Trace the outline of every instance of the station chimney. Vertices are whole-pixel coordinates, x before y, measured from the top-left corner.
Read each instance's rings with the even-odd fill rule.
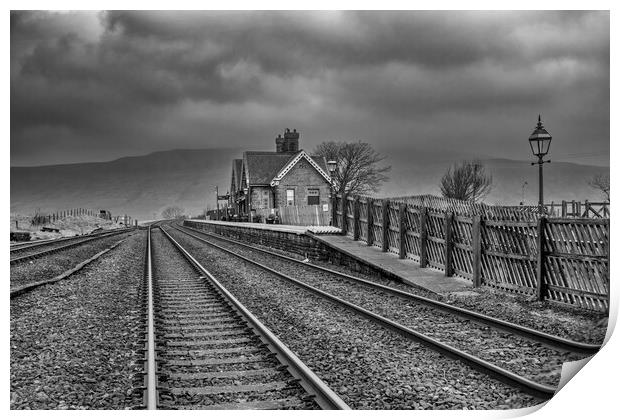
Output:
[[[283,135],[279,134],[275,141],[276,141],[276,152],[279,153],[283,153],[286,151],[285,148],[285,139],[281,136]]]

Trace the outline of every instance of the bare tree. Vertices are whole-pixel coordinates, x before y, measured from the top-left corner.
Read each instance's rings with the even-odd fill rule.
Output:
[[[315,148],[314,154],[325,157],[327,161],[334,160],[337,162],[337,168],[334,174],[334,179],[336,191],[343,195],[358,194],[362,195],[378,191],[381,184],[389,179],[387,173],[391,170],[391,166],[381,166],[380,163],[386,158],[374,150],[369,144],[359,141],[355,143],[339,142],[330,141],[322,143]]]
[[[588,181],[588,185],[595,189],[600,190],[603,194],[608,202],[610,201],[610,178],[608,174],[597,174],[591,177]]]
[[[175,219],[180,218],[182,217],[184,213],[184,209],[177,206],[170,206],[163,210],[161,214],[163,219]]]
[[[453,167],[449,168],[440,181],[440,189],[443,196],[447,198],[453,198],[468,201],[476,202],[483,199],[491,190],[492,180],[492,176],[485,173],[484,165],[478,161],[464,161],[459,164],[455,164]]]

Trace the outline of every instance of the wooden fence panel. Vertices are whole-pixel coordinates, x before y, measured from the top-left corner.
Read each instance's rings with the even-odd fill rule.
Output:
[[[343,219],[342,204],[342,196],[338,193],[335,198],[335,214],[336,216],[334,222],[333,220],[334,225],[340,228],[344,227],[343,226],[342,223]]]
[[[389,220],[388,229],[388,251],[394,253],[398,254],[399,252],[400,241],[399,238],[399,203],[390,202],[388,205],[388,216]]]
[[[346,200],[346,222],[347,236],[353,237],[354,229],[354,204],[355,198],[347,195]]]
[[[418,207],[407,203],[405,217],[406,217],[405,238],[405,257],[419,262],[421,253],[421,235],[422,229],[421,227],[422,219],[421,215],[423,211]]]
[[[536,276],[536,256],[538,252],[536,242],[536,222],[494,221],[485,221],[481,230],[481,280],[483,285],[520,293],[531,294],[535,293],[537,285]]]
[[[373,207],[372,205],[373,214],[372,218],[373,224],[373,240],[372,245],[381,248],[383,244],[382,243],[383,236],[382,221],[383,216],[382,201],[378,200],[373,200]]]
[[[440,213],[429,211],[427,219],[427,247],[428,265],[440,269],[445,269],[445,256],[446,252],[445,231],[445,213]]]
[[[609,221],[601,219],[567,220],[549,219],[545,227],[545,241],[547,253],[545,260],[545,273],[546,293],[545,298],[589,309],[600,311],[609,311]]]
[[[367,205],[369,198],[365,197],[360,197],[359,204],[359,222],[358,220],[359,228],[359,240],[366,241],[368,240],[368,207]]]
[[[455,216],[452,220],[452,239],[453,243],[452,256],[452,264],[455,274],[461,277],[471,280],[473,279],[473,236],[472,232],[473,222],[473,218],[465,216]]]

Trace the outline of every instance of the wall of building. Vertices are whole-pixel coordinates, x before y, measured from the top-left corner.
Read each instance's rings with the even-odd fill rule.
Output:
[[[308,189],[319,189],[319,204],[328,204],[329,200],[330,188],[328,183],[316,170],[309,162],[302,158],[282,179],[277,187],[275,187],[275,206],[286,206],[287,202],[286,189],[295,189],[295,205],[304,206],[308,204]]]
[[[270,209],[273,205],[272,188],[267,186],[263,187],[251,187],[251,193],[252,209]]]

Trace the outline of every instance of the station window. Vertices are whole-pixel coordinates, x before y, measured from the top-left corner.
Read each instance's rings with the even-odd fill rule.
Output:
[[[308,189],[307,193],[308,205],[318,205],[320,202],[320,196],[319,189]]]
[[[286,201],[288,206],[292,206],[295,205],[295,190],[293,189],[287,189],[286,192]]]

